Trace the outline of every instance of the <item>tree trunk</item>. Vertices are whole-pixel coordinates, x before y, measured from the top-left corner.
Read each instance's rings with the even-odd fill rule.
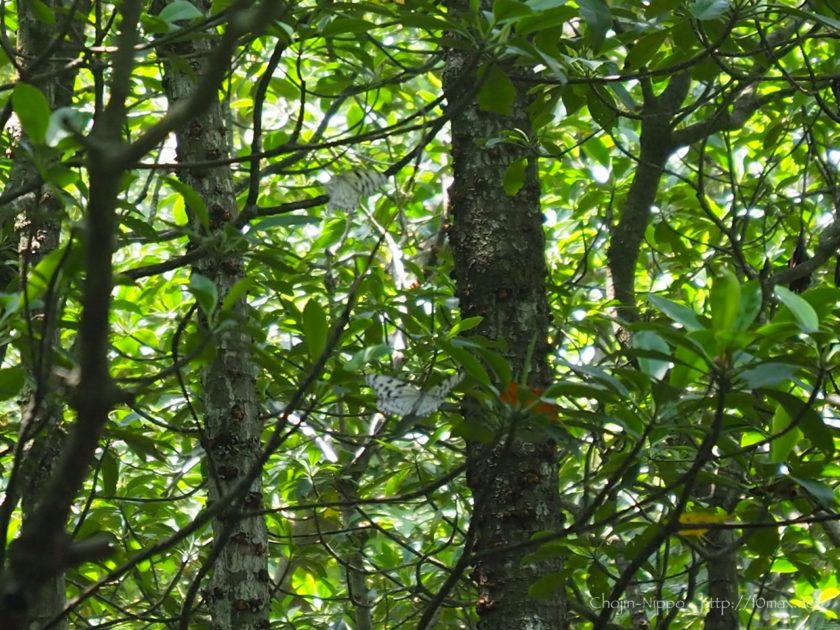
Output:
[[[18,449],[19,475],[9,485],[4,509],[10,512],[20,498],[24,522],[37,506],[58,459],[66,435],[62,427],[64,418],[62,406],[52,397],[49,368],[53,364],[51,355],[58,341],[57,324],[61,317],[59,296],[47,293],[44,297],[47,307],[27,314],[34,337],[21,358],[33,387],[28,387],[23,397]],[[66,64],[64,60],[77,58],[79,51],[71,34],[81,26],[77,21],[88,12],[88,2],[81,2],[72,16],[55,11],[63,4],[52,0],[45,4],[63,18],[58,25],[49,25],[35,16],[31,2],[17,2],[19,21],[17,51],[22,67],[22,77],[43,91],[52,110],[70,105],[77,72],[74,65]],[[10,261],[0,269],[0,290],[4,290],[15,278],[21,287],[26,280],[25,275],[58,246],[64,215],[64,202],[51,192],[40,187],[36,191],[16,199],[17,213],[3,231],[17,234],[16,263]],[[40,627],[61,613],[66,603],[64,575],[60,573],[30,595],[25,610],[29,626]],[[15,155],[6,192],[20,190],[41,179],[36,167],[22,151]],[[66,35],[56,46],[56,51],[49,59],[39,60],[40,54],[49,47],[57,31]],[[66,619],[50,626],[58,630],[67,628]],[[0,347],[0,362],[6,355],[6,345]],[[40,75],[48,78],[37,80],[30,75]]]
[[[451,118],[454,181],[449,191],[453,220],[449,235],[453,252],[458,295],[463,317],[483,316],[477,333],[506,342],[506,355],[519,375],[527,365],[529,385],[544,386],[551,380],[547,364],[548,307],[545,292],[544,238],[535,155],[527,147],[506,142],[487,147],[487,140],[501,137],[506,130],[518,129],[530,135],[531,127],[527,112],[528,99],[525,87],[518,85],[510,116],[480,110],[474,92],[480,80],[470,54],[456,49],[449,54],[443,82]],[[535,549],[506,552],[504,547],[527,541],[535,532],[558,529],[558,457],[555,443],[551,439],[523,440],[510,422],[500,439],[492,443],[469,442],[467,449],[467,481],[473,495],[474,552],[481,555],[472,574],[478,585],[477,611],[480,617],[479,628],[564,628],[565,598],[562,590],[550,598],[536,599],[529,596],[529,587],[540,577],[560,571],[561,561],[524,562],[524,557]],[[509,196],[502,185],[508,166],[526,160],[524,181],[517,194]],[[449,4],[451,12],[467,11],[466,5],[452,0]],[[475,410],[466,409],[467,419]]]
[[[240,326],[212,332],[202,316],[204,333],[213,337],[214,357],[202,373],[203,443],[207,455],[206,469],[210,503],[224,496],[252,466],[260,454],[262,423],[259,417],[256,392],[256,370],[250,354],[250,339]],[[243,630],[268,628],[270,607],[267,528],[263,516],[241,518],[241,511],[257,511],[263,509],[262,482],[258,476],[243,498],[214,521],[215,544],[224,546],[215,562],[209,588],[204,591],[210,610],[213,628]],[[186,163],[228,158],[229,153],[222,104],[217,99],[207,111],[176,131],[178,161]],[[217,232],[236,219],[237,209],[230,168],[224,166],[215,168],[198,167],[179,171],[180,179],[196,190],[204,200],[209,214],[209,233]],[[208,36],[196,36],[166,48],[167,56],[181,58],[165,64],[165,89],[171,106],[188,97],[205,67],[212,44]],[[245,276],[241,253],[204,257],[192,270],[210,279],[217,288],[220,304],[235,283]],[[233,307],[234,316],[246,319],[246,302],[241,297]],[[193,215],[193,228],[200,231],[204,229]]]

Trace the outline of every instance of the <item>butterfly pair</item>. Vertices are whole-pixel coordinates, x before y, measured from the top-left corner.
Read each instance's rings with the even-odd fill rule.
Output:
[[[393,377],[377,374],[372,374],[365,377],[365,383],[374,390],[377,396],[377,407],[382,412],[403,416],[412,415],[418,417],[425,417],[438,409],[443,403],[449,393],[463,378],[463,374],[457,374],[448,378],[436,386],[423,390],[412,384]]]

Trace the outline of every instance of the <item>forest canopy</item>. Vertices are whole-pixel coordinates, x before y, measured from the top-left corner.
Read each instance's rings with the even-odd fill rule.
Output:
[[[840,563],[837,491],[840,391],[837,380],[840,286],[840,74],[837,61],[840,5],[828,0],[469,0],[326,1],[226,0],[19,0],[0,7],[0,628],[430,628],[822,628],[837,623]]]

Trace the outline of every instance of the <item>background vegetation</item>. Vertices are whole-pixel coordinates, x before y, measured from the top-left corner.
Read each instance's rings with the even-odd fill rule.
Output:
[[[833,1],[673,0],[549,0],[334,2],[21,0],[0,7],[0,172],[2,397],[0,543],[0,615],[10,627],[223,628],[509,628],[506,614],[540,615],[528,602],[561,602],[565,621],[539,627],[822,628],[837,620],[840,530],[837,526],[838,301],[840,76],[836,59],[840,9]],[[512,344],[510,334],[487,335],[488,314],[462,314],[471,264],[446,237],[460,225],[447,197],[452,178],[453,126],[470,107],[497,126],[493,134],[476,127],[473,142],[515,211],[537,190],[544,238],[547,336]],[[475,446],[504,444],[514,437],[553,445],[557,484],[550,492],[554,527],[504,540],[475,540]],[[428,389],[459,372],[466,377],[428,417],[381,415],[365,375],[389,374]],[[482,582],[480,563],[516,552],[529,598],[516,607],[486,593],[516,587]],[[499,302],[520,301],[516,264],[497,272]],[[513,527],[526,516],[507,509],[487,476],[490,516]],[[479,195],[486,185],[458,174],[461,195]]]

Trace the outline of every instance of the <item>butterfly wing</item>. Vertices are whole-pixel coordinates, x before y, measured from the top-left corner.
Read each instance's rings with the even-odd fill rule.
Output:
[[[462,380],[463,375],[459,373],[448,378],[437,385],[427,390],[421,392],[421,397],[415,408],[414,414],[418,416],[424,417],[437,410],[444,402],[451,389],[457,385]]]
[[[464,374],[456,374],[452,376],[431,388],[427,393],[430,397],[440,401],[438,407],[443,404],[443,402],[455,386],[463,380],[464,380]]]
[[[366,383],[377,393],[377,406],[383,413],[391,413],[404,416],[411,414],[420,417],[425,417],[439,408],[452,388],[458,384],[462,378],[461,374],[450,377],[438,385],[427,390],[423,391],[411,384],[396,378],[375,374],[366,376]]]
[[[422,396],[419,389],[408,383],[396,378],[383,375],[372,374],[365,377],[366,382],[377,394],[377,406],[382,412],[400,415],[409,415]]]

